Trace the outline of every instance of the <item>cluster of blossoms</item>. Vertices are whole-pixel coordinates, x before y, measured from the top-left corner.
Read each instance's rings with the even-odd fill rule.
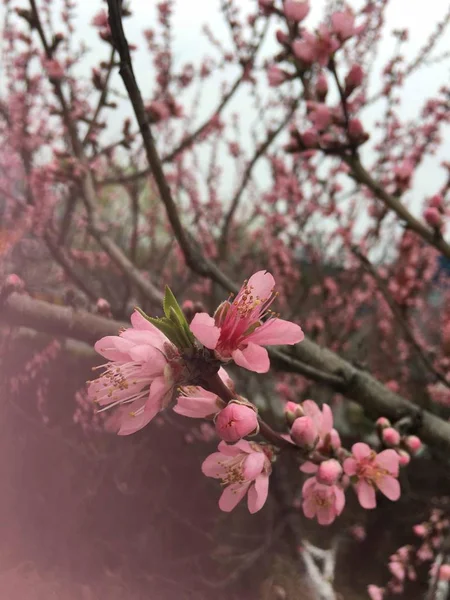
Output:
[[[107,336],[96,342],[95,349],[108,360],[101,377],[89,383],[88,394],[98,405],[100,411],[116,408],[107,428],[125,436],[142,429],[162,410],[172,405],[175,412],[186,417],[206,419],[213,422],[217,436],[221,439],[218,450],[204,461],[202,469],[206,476],[220,479],[225,488],[218,504],[223,511],[231,511],[247,493],[249,510],[253,513],[262,507],[267,497],[269,477],[273,463],[280,449],[295,451],[302,460],[301,471],[310,475],[303,487],[303,511],[307,518],[317,517],[319,524],[328,525],[342,512],[345,504],[345,490],[353,484],[361,506],[369,510],[376,507],[375,491],[379,490],[392,501],[400,497],[399,466],[409,463],[409,452],[416,452],[421,441],[413,436],[402,437],[385,418],[378,421],[381,439],[388,448],[377,453],[364,443],[354,443],[351,453],[342,446],[339,434],[333,426],[333,416],[329,405],[325,404],[321,408],[312,400],[286,404],[286,418],[291,430],[289,435],[274,432],[260,420],[257,409],[251,402],[237,393],[233,382],[223,367],[232,361],[240,367],[259,373],[267,372],[271,363],[265,346],[298,343],[305,337],[299,325],[278,318],[269,308],[276,297],[274,279],[269,272],[260,271],[245,282],[236,297],[220,304],[212,317],[204,312],[196,312],[189,325],[181,308],[168,288],[163,302],[164,318],[151,318],[136,309],[131,318],[132,327],[124,330],[117,336]],[[245,438],[261,434],[267,439],[263,442],[249,441]]]
[[[354,14],[349,10],[333,12],[328,22],[320,24],[314,33],[299,25],[309,14],[310,6],[308,1],[295,0],[284,3],[282,11],[278,9],[274,2],[264,0],[259,3],[266,14],[274,13],[284,17],[289,33],[281,29],[277,31],[277,39],[284,49],[276,60],[290,63],[295,62],[296,70],[292,71],[274,64],[268,67],[269,86],[276,87],[297,77],[299,72],[310,71],[314,64],[318,69],[312,76],[308,85],[307,117],[312,125],[301,133],[295,129],[291,131],[291,139],[286,148],[290,152],[299,152],[310,153],[317,149],[325,149],[336,152],[347,147],[349,143],[355,148],[369,139],[359,119],[350,114],[357,110],[363,98],[363,94],[355,99],[349,100],[353,92],[362,86],[364,79],[364,72],[359,64],[352,65],[345,76],[343,82],[339,82],[340,105],[330,107],[325,103],[329,89],[326,69],[330,72],[333,79],[337,80],[334,62],[335,55],[347,41],[364,32],[364,26],[356,26]]]
[[[443,509],[433,509],[428,521],[413,526],[413,532],[422,541],[419,546],[411,544],[403,546],[390,556],[388,567],[392,577],[385,586],[381,587],[373,584],[368,586],[368,592],[371,600],[384,600],[389,597],[404,593],[407,581],[415,581],[418,577],[418,569],[428,563],[430,578],[438,582],[450,582],[450,558],[445,547],[445,542],[450,530],[450,521]]]

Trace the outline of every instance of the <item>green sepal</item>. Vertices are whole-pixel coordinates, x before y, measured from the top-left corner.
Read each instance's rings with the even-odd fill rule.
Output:
[[[171,310],[173,310],[178,317],[179,315],[180,321],[186,320],[184,314],[173,293],[167,284],[165,288],[165,293],[163,301],[163,308],[165,316],[170,319],[171,317]]]

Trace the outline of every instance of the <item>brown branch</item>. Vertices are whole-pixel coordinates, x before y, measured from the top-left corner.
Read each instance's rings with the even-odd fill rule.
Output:
[[[353,254],[360,260],[366,270],[373,278],[377,284],[379,289],[390,308],[397,322],[400,326],[407,340],[415,350],[425,366],[436,378],[449,388],[450,382],[443,374],[436,370],[431,359],[430,359],[416,339],[409,326],[405,320],[399,307],[392,296],[387,286],[367,257],[362,254],[360,250],[355,247],[352,250]]]
[[[407,416],[415,419],[420,413],[421,419],[416,432],[429,446],[441,451],[447,457],[450,451],[450,423],[443,420],[427,411],[420,411],[413,403],[388,389],[369,374],[358,369],[331,351],[320,347],[307,338],[295,347],[296,357],[287,357],[284,353],[278,352],[279,360],[276,367],[294,372],[302,373],[302,363],[307,363],[322,373],[340,375],[340,384],[336,389],[365,408],[374,416],[385,416],[394,420]],[[8,325],[25,326],[40,331],[68,337],[93,344],[100,338],[107,335],[116,335],[120,329],[128,324],[105,318],[85,312],[58,306],[34,299],[14,292],[0,305],[0,321]]]
[[[396,197],[388,193],[383,186],[374,179],[370,175],[361,163],[358,155],[351,156],[345,155],[341,155],[342,160],[350,167],[350,175],[358,182],[366,186],[373,192],[375,196],[384,202],[390,209],[396,213],[399,218],[405,222],[410,229],[414,231],[426,241],[442,253],[445,257],[450,258],[450,246],[442,237],[413,216],[400,200]]]
[[[230,207],[226,215],[220,239],[218,245],[219,256],[223,256],[226,249],[230,227],[234,216],[242,196],[250,180],[252,173],[254,167],[258,161],[264,154],[275,139],[283,130],[289,122],[299,104],[299,97],[293,104],[285,117],[276,129],[268,132],[266,139],[257,150],[245,171],[240,185],[231,202]]]

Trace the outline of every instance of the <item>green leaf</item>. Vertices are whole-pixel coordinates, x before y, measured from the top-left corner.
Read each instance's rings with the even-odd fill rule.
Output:
[[[167,318],[170,318],[170,313],[171,309],[183,320],[185,321],[184,313],[183,312],[170,288],[166,285],[164,298],[163,301],[163,307],[164,313]]]

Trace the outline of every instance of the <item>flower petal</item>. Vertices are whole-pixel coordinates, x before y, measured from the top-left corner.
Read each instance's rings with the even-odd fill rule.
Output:
[[[222,465],[224,457],[219,451],[208,456],[203,462],[201,468],[204,475],[215,478],[220,478],[225,473],[225,469],[223,465]]]
[[[353,458],[348,458],[344,460],[343,466],[345,474],[349,476],[355,475],[357,470],[357,461]]]
[[[239,366],[258,373],[266,373],[270,367],[270,362],[267,350],[264,348],[250,342],[248,343],[246,348],[234,350],[232,353],[233,361]]]
[[[268,475],[263,474],[257,477],[253,485],[250,486],[248,494],[248,508],[250,513],[253,514],[259,511],[264,505],[267,499],[268,495],[269,483],[269,479]]]
[[[103,356],[107,359],[112,361],[125,362],[130,360],[129,350],[134,346],[131,342],[124,340],[118,336],[105,336],[96,342],[94,346],[95,351]]]
[[[252,287],[252,295],[262,300],[268,299],[273,290],[275,286],[275,281],[272,275],[268,272],[264,270],[261,270],[252,275],[248,281],[247,287]]]
[[[392,501],[397,501],[401,494],[400,484],[399,484],[398,480],[393,477],[389,476],[381,477],[377,482],[377,487],[386,497]]]
[[[312,473],[316,473],[318,470],[318,465],[309,461],[304,462],[299,468],[303,473],[312,474]]]
[[[217,345],[220,335],[220,328],[216,327],[214,319],[206,313],[197,313],[194,317],[190,325],[190,328],[195,337],[206,347],[210,349],[215,349]]]
[[[354,456],[356,459],[360,460],[367,457],[371,454],[372,450],[371,449],[367,444],[360,442],[356,443],[352,446],[352,452]]]
[[[243,470],[243,474],[246,480],[253,480],[260,475],[264,467],[266,460],[266,455],[262,452],[253,452],[247,455],[244,465]]]
[[[372,509],[376,507],[376,500],[375,491],[373,487],[365,481],[361,479],[356,485],[357,496],[361,506],[366,509]]]
[[[376,461],[379,466],[385,469],[391,473],[395,477],[397,477],[399,473],[399,464],[400,458],[396,451],[392,449],[388,449],[383,451],[376,456]]]
[[[256,328],[254,332],[247,336],[248,340],[261,345],[274,345],[295,344],[302,341],[304,338],[304,334],[300,326],[285,320],[277,318],[271,318],[260,326]]]
[[[219,508],[225,512],[229,512],[233,510],[242,499],[245,495],[251,483],[245,483],[243,484],[233,484],[225,488],[219,500]]]

